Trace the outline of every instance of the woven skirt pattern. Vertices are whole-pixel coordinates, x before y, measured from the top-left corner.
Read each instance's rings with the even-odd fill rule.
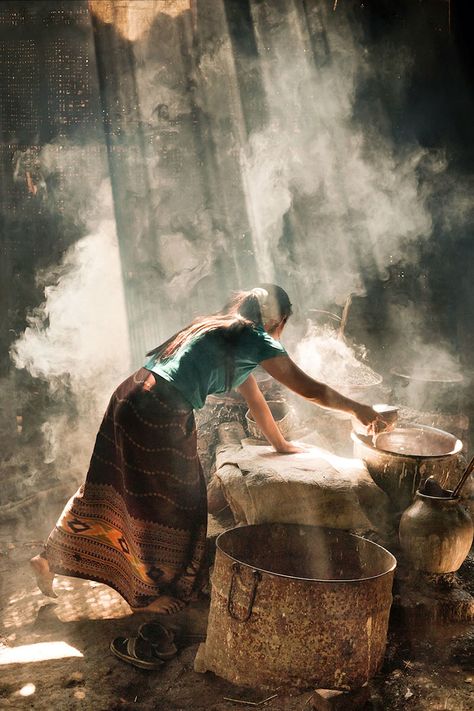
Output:
[[[156,384],[150,387],[148,370],[141,369],[121,384],[112,396],[98,433],[85,483],[69,501],[47,541],[46,556],[52,572],[106,583],[118,591],[132,607],[144,607],[163,594],[169,594],[187,603],[201,585],[205,568],[205,551],[207,512],[205,481],[197,454],[197,441],[193,409],[174,387],[156,375]]]

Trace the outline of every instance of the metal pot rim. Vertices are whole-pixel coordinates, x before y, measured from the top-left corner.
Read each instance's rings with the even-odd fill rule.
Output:
[[[451,376],[444,378],[443,377],[435,378],[426,377],[410,374],[406,372],[403,372],[393,367],[390,371],[392,375],[411,381],[428,384],[429,383],[436,383],[450,385],[463,383],[465,379],[461,373],[452,373]]]
[[[220,539],[233,531],[271,525],[268,522],[263,524],[251,524],[244,526],[238,526],[223,532],[216,538],[216,548],[229,559],[245,567],[273,576],[299,582],[309,582],[331,584],[363,583],[368,581],[377,579],[393,572],[397,565],[397,560],[393,554],[381,545],[360,536],[341,529],[332,529],[328,527],[316,526],[312,526],[305,524],[299,524],[275,522],[275,525],[282,525],[286,527],[292,527],[318,529],[325,531],[333,531],[340,535],[349,536],[363,540],[366,543],[377,547],[380,549],[392,559],[391,564],[386,570],[376,575],[359,578],[331,579],[308,578],[296,576],[292,576],[267,570],[251,564],[234,557],[223,549],[220,544]]]
[[[353,441],[363,445],[377,453],[381,453],[388,454],[393,457],[417,460],[422,459],[432,460],[450,457],[461,452],[463,448],[463,444],[461,440],[453,435],[451,435],[455,441],[455,443],[451,451],[441,454],[425,455],[396,452],[375,446],[370,442],[363,439],[364,435],[353,431],[351,433],[351,438]],[[439,429],[430,426],[411,424],[409,429],[429,430],[430,432],[444,434],[442,435],[451,434]],[[384,434],[383,432],[379,434]]]

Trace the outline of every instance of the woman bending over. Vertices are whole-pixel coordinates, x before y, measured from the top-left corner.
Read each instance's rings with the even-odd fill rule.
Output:
[[[31,561],[40,588],[46,595],[55,596],[52,585],[55,573],[103,582],[119,592],[134,610],[148,610],[163,614],[176,612],[198,593],[204,577],[207,510],[205,481],[198,458],[194,410],[203,407],[208,394],[225,392],[235,387],[243,396],[258,426],[277,452],[294,453],[302,450],[282,436],[252,373],[258,364],[284,386],[317,405],[349,413],[370,429],[384,429],[384,420],[371,407],[348,398],[306,374],[295,364],[279,341],[286,323],[292,312],[289,297],[280,286],[265,284],[250,291],[238,292],[224,309],[216,314],[199,318],[148,354],[146,365],[125,380],[113,394],[99,429],[85,482],[67,504],[49,537],[44,552]]]

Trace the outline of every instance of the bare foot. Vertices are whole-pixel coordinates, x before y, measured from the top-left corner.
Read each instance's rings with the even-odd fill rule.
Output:
[[[157,614],[164,614],[168,615],[176,613],[183,609],[185,607],[185,603],[178,599],[167,595],[162,595],[156,599],[146,607],[132,608],[133,612],[153,612]]]
[[[47,560],[39,555],[38,555],[30,560],[30,564],[34,573],[38,587],[44,595],[54,598],[58,597],[53,588],[54,575],[50,570]]]

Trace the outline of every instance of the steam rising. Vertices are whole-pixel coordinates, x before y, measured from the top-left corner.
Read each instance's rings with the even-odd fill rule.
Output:
[[[122,288],[120,263],[114,225],[111,220],[103,220],[94,232],[80,240],[66,253],[61,264],[52,271],[41,274],[44,285],[45,302],[28,315],[28,326],[12,348],[11,355],[16,368],[26,368],[32,376],[48,383],[51,398],[62,404],[59,414],[51,416],[42,426],[45,443],[45,462],[50,463],[61,457],[61,465],[83,470],[92,449],[92,435],[96,430],[109,396],[129,367],[128,337]],[[71,419],[73,412],[77,418],[73,427]]]
[[[365,351],[362,347],[358,349],[350,346],[332,329],[328,327],[319,327],[309,323],[307,331],[304,337],[298,345],[296,351],[296,359],[301,368],[317,380],[324,382],[347,395],[353,394],[354,390],[380,384],[382,378],[364,363]]]
[[[349,293],[362,293],[362,275],[371,272],[376,276],[383,276],[387,266],[408,256],[407,245],[430,235],[431,219],[418,183],[417,167],[425,153],[417,147],[397,155],[389,139],[377,134],[373,126],[359,127],[352,118],[358,84],[371,78],[372,70],[361,46],[357,45],[347,20],[341,15],[337,26],[326,17],[322,18],[328,43],[328,56],[316,65],[308,36],[298,9],[292,4],[283,15],[268,2],[253,7],[270,121],[263,131],[253,134],[242,151],[242,164],[254,237],[255,252],[260,276],[267,280],[273,279],[277,271],[296,276],[308,299],[310,293],[314,304],[342,303]],[[285,245],[282,241],[284,215],[290,218],[296,244]],[[325,4],[321,2],[319,11],[323,16]]]
[[[66,378],[73,388],[96,390],[96,379],[100,378],[105,385],[100,386],[96,397],[101,399],[102,391],[107,388],[111,371],[113,379],[128,366],[128,357],[125,314],[121,287],[120,264],[113,222],[102,222],[96,233],[83,238],[67,252],[61,265],[55,273],[56,283],[45,286],[45,302],[28,316],[28,326],[14,346],[13,359],[17,368],[27,368],[33,376],[59,385]],[[41,276],[48,282],[48,273]]]

